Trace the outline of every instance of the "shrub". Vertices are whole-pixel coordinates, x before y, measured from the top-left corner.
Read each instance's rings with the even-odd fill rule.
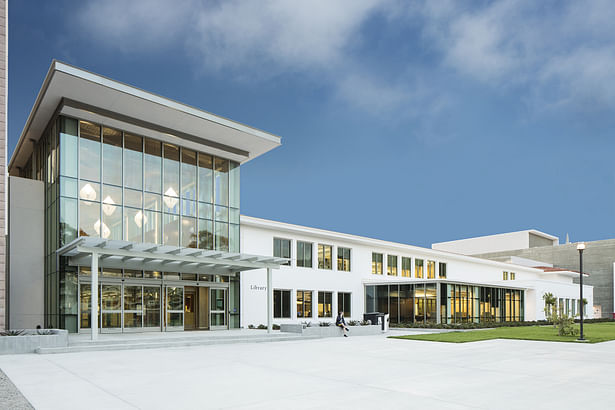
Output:
[[[262,324],[259,324],[257,328],[261,330],[266,329],[267,329],[267,326]]]
[[[280,325],[276,324],[273,324],[272,327],[273,330],[280,330]]]
[[[25,330],[7,330],[3,331],[0,331],[0,336],[19,336],[24,334]]]
[[[332,323],[330,322],[320,322],[319,325],[321,327],[328,327],[332,325]]]
[[[558,329],[558,336],[575,336],[580,332],[574,326],[574,318],[566,314],[561,313],[558,317],[554,318],[554,324]]]
[[[362,326],[372,325],[371,320],[366,320],[368,321],[363,320],[358,323]]]
[[[249,326],[248,324],[248,329],[255,329],[255,326],[251,324]]]
[[[360,326],[362,322],[354,320],[350,320],[348,323],[349,326]]]

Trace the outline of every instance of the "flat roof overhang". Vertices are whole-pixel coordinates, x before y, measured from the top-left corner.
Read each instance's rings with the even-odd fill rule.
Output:
[[[258,269],[277,269],[282,265],[287,262],[287,258],[281,258],[180,247],[147,243],[139,243],[117,240],[109,240],[93,237],[79,237],[56,251],[56,255],[68,257],[68,264],[72,266],[91,266],[92,255],[96,254],[98,258],[98,266],[104,268],[178,272],[183,273],[195,273],[231,275],[237,272]]]
[[[24,166],[31,154],[33,145],[40,139],[49,123],[57,113],[80,117],[108,126],[125,128],[124,123],[133,129],[124,130],[176,143],[180,143],[225,158],[244,163],[265,153],[281,145],[281,138],[277,136],[204,111],[54,60],[49,70],[25,125],[9,164],[9,173]]]

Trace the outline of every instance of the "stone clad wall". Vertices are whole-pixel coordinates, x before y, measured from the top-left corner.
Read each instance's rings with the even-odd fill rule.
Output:
[[[7,124],[6,120],[7,106],[7,17],[7,0],[0,0],[0,329],[4,329],[6,325],[7,309],[6,253],[6,212],[7,188],[6,184],[7,176]]]

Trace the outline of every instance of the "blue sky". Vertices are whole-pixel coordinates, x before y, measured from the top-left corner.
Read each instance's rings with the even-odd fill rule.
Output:
[[[284,145],[242,167],[242,214],[424,246],[440,241],[533,228],[576,241],[615,238],[615,114],[615,3],[611,1],[479,1],[475,2],[368,0],[292,2],[288,1],[224,1],[103,0],[97,1],[11,2],[9,12],[9,152],[13,150],[46,73],[53,58],[282,136]]]

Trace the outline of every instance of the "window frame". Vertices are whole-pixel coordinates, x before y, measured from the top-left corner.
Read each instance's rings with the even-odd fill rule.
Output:
[[[387,254],[387,276],[397,276],[398,274],[398,262],[399,260],[397,255],[393,255]],[[394,260],[394,263],[391,263],[392,260]]]
[[[327,270],[333,270],[333,245],[319,243],[317,244],[318,258],[318,269]],[[329,248],[330,254],[329,262],[327,267],[326,262],[325,252],[327,248]],[[322,247],[322,253],[320,252]],[[322,254],[322,260],[320,259]]]
[[[332,318],[333,314],[333,291],[317,291],[317,302],[318,318]],[[330,307],[329,314],[326,313],[325,308],[327,302],[326,297],[329,296],[329,305]],[[323,305],[323,313],[321,316],[321,305]],[[323,300],[321,302],[321,295]]]
[[[291,265],[292,255],[292,241],[293,240],[285,238],[275,237],[273,239],[273,256],[276,257],[286,258],[286,256],[283,256],[276,255],[276,241],[279,241],[280,245],[279,249],[280,251],[280,255],[282,254],[282,242],[287,240],[288,244],[288,258],[289,260],[282,264],[285,266],[289,266]]]
[[[297,254],[296,255],[296,267],[313,268],[313,243],[305,241],[299,241],[298,239],[296,247]],[[306,256],[309,256],[309,265],[306,264]],[[306,246],[304,245],[309,245],[309,252],[306,251]],[[300,245],[302,248],[301,253],[299,249]]]
[[[425,260],[420,258],[414,258],[415,260],[415,278],[422,279],[424,278],[424,276]],[[420,266],[421,270],[417,269],[419,266],[419,261],[420,262]]]
[[[273,289],[273,319],[292,319],[291,289]],[[288,301],[288,316],[284,316],[284,297],[287,293]],[[276,316],[276,293],[280,294],[280,302],[279,315]]]
[[[447,263],[445,262],[438,262],[438,278],[441,279],[446,279],[447,277]]]
[[[337,312],[341,311],[344,313],[344,317],[346,318],[350,318],[352,313],[352,292],[337,292]],[[348,306],[346,306],[345,300],[345,295],[349,296],[348,297]],[[342,303],[340,303],[340,296],[342,299]],[[348,311],[346,311],[346,307],[348,308]]]
[[[350,272],[351,270],[351,248],[341,247],[337,247],[336,251],[337,261],[337,270],[340,271]],[[347,260],[347,270],[345,267],[345,263]],[[340,257],[340,251],[342,251],[341,259]],[[347,252],[347,258],[345,257],[346,255],[346,250]]]
[[[296,290],[296,299],[295,303],[297,308],[296,314],[298,319],[301,318],[313,318],[313,290]],[[306,312],[305,306],[308,305],[310,314],[309,316],[305,316],[305,310]],[[306,293],[310,295],[309,306],[306,302],[305,297]],[[301,310],[299,308],[299,302],[301,299]],[[301,293],[301,298],[299,296]],[[301,315],[300,314],[301,311]]]
[[[383,265],[384,257],[383,259],[384,253],[372,252],[372,274],[382,275],[383,273]],[[379,256],[379,261],[374,259],[378,256]]]

